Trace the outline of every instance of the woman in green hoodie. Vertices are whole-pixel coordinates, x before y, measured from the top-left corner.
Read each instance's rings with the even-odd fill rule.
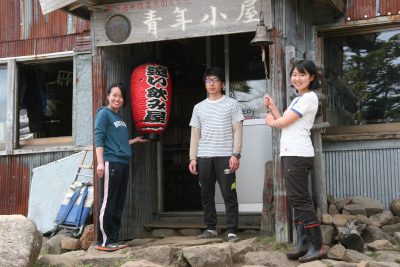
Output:
[[[124,205],[129,177],[129,164],[132,153],[130,145],[139,142],[150,142],[141,136],[137,137],[133,139],[129,139],[129,133],[123,118],[118,113],[120,107],[125,107],[126,103],[126,88],[120,83],[114,83],[107,89],[107,95],[108,105],[97,110],[95,121],[95,141],[97,161],[97,175],[100,180],[101,186],[101,200],[98,215],[98,245],[95,247],[100,250],[111,251],[120,249],[126,247],[118,243],[118,238],[121,222],[121,217]]]

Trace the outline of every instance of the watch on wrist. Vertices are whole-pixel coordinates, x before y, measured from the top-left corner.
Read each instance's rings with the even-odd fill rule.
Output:
[[[239,153],[233,153],[232,155],[238,158],[239,160],[241,158],[241,154]]]

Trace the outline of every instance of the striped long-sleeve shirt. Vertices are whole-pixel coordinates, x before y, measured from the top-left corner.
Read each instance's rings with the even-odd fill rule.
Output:
[[[244,117],[241,108],[236,100],[228,97],[223,96],[223,97],[215,101],[211,101],[207,99],[197,104],[194,108],[191,120],[189,125],[193,127],[201,128],[201,135],[199,144],[197,157],[219,157],[232,156],[233,148],[233,134],[232,125],[237,122],[244,120]]]

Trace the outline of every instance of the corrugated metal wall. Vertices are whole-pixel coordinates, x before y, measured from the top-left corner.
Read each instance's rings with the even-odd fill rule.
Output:
[[[62,11],[56,11],[44,16],[38,0],[12,1],[6,0],[0,0],[0,58],[51,53],[67,51],[71,51],[75,46],[77,36],[90,36],[90,23]]]
[[[153,179],[155,174],[153,146],[152,142],[143,144],[136,144],[132,145],[132,149],[133,155],[131,161],[131,178],[128,185],[128,191],[122,216],[122,221],[120,235],[120,239],[131,239],[137,237],[145,223],[151,223],[153,218],[152,209],[152,204],[156,196],[153,196]],[[124,45],[105,47],[103,49],[103,60],[105,67],[104,71],[107,78],[107,86],[104,90],[104,94],[109,84],[121,82],[127,89],[127,103],[126,107],[120,111],[123,115],[132,138],[140,134],[135,130],[132,117],[131,102],[129,92],[131,74],[135,67],[141,65],[143,59],[149,57],[149,44],[135,44],[133,45]]]
[[[389,210],[389,206],[393,199],[400,197],[400,145],[398,140],[397,147],[377,149],[369,148],[378,143],[372,140],[368,142],[364,142],[368,147],[362,145],[353,147],[350,151],[347,142],[335,142],[336,148],[324,148],[324,153],[326,177],[327,193],[331,194],[336,198],[343,198],[351,196],[362,196],[379,200],[384,206],[386,210]],[[382,147],[379,144],[374,147]]]
[[[347,11],[346,9],[345,20],[348,21],[354,21],[358,20],[369,19],[381,16],[399,15],[400,9],[400,1],[396,0],[348,0]]]
[[[9,156],[4,156],[0,157],[0,215],[21,214],[27,217],[30,184],[32,169],[37,167],[74,154],[76,152],[70,151],[66,152],[59,152],[21,155]]]

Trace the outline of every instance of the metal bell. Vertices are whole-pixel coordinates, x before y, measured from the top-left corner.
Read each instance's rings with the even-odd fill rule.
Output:
[[[255,36],[250,43],[250,45],[255,46],[260,46],[265,45],[263,46],[268,46],[274,43],[274,41],[268,36],[267,32],[267,28],[264,23],[262,19],[257,27]]]

